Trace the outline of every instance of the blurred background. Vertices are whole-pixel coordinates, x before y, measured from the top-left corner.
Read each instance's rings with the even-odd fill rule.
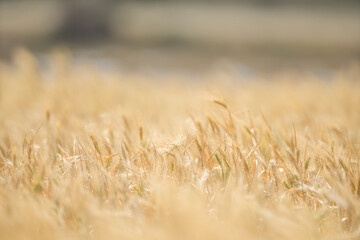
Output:
[[[86,59],[102,66],[110,66],[132,71],[178,71],[199,72],[223,66],[229,66],[244,74],[255,72],[269,72],[287,70],[330,72],[360,62],[360,0],[224,0],[142,0],[135,1],[113,0],[0,0],[0,56],[5,59],[9,58],[14,49],[20,46],[25,46],[41,57],[55,46],[68,46],[77,59]]]

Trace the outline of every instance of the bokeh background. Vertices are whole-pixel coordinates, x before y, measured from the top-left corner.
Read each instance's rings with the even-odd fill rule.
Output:
[[[289,70],[319,72],[324,75],[356,63],[360,61],[360,0],[343,0],[339,1],[325,0],[218,0],[207,1],[165,0],[159,1],[145,0],[141,1],[99,0],[0,0],[0,56],[5,59],[9,58],[16,47],[25,46],[41,58],[56,46],[67,46],[73,53],[76,59],[86,59],[104,67],[115,67],[133,71],[176,71],[199,72],[214,68],[230,67],[243,74]]]

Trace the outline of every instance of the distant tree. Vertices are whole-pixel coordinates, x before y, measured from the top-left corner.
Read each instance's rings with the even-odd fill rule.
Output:
[[[62,2],[64,5],[66,15],[64,24],[61,33],[62,37],[69,39],[86,39],[90,40],[104,37],[108,34],[107,23],[108,11],[109,11],[112,0],[63,0]]]

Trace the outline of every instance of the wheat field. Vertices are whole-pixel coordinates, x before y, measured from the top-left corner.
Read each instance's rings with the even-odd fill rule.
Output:
[[[11,62],[1,61],[0,69],[0,239],[21,239],[210,239],[360,239],[360,67],[355,65],[337,73],[332,80],[324,81],[311,75],[283,74],[273,79],[248,81],[242,78],[235,81],[226,73],[210,74],[199,77],[198,81],[187,81],[184,77],[175,75],[163,80],[143,74],[131,74],[114,70],[106,71],[85,62],[74,64],[70,53],[63,50],[53,52],[43,67],[30,52],[22,49],[16,51]]]

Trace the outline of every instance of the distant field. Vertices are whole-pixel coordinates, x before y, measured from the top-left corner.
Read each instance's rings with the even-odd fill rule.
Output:
[[[294,46],[316,48],[327,48],[331,47],[344,48],[355,48],[359,51],[360,33],[359,27],[360,21],[358,5],[353,8],[349,7],[314,7],[305,5],[301,7],[277,5],[273,6],[228,4],[180,3],[174,3],[130,3],[113,5],[109,11],[108,21],[112,34],[138,42],[165,41],[181,41],[199,43],[207,45],[226,45],[230,47],[238,46],[265,45],[280,47]],[[60,29],[65,17],[65,5],[55,1],[24,1],[8,2],[0,2],[1,10],[0,32],[5,35],[5,39],[43,37],[49,36]]]
[[[214,4],[184,2],[180,3],[153,3],[138,2],[109,5],[106,21],[110,35],[97,41],[91,37],[83,38],[80,44],[69,39],[62,39],[60,33],[64,26],[66,15],[65,5],[58,1],[40,1],[0,1],[0,55],[8,57],[15,47],[25,45],[31,48],[38,54],[46,53],[52,46],[65,43],[71,47],[75,54],[92,58],[114,60],[126,69],[172,69],[184,71],[203,71],[229,63],[242,71],[274,72],[291,69],[317,71],[330,71],[340,69],[360,60],[360,9],[358,5],[341,4],[311,5],[307,4],[297,5],[286,5]]]
[[[282,74],[269,80],[240,78],[225,71],[197,76],[198,81],[174,74],[162,79],[140,73],[127,74],[116,69],[104,71],[85,62],[74,63],[70,52],[63,49],[54,51],[44,64],[47,68],[39,67],[37,59],[25,49],[18,49],[10,63],[0,62],[0,231],[2,240],[37,239],[239,239],[360,239],[360,68],[356,65],[338,72],[333,79],[323,82],[312,75]]]
[[[359,51],[360,33],[360,9],[342,8],[318,8],[309,6],[305,7],[260,6],[248,5],[171,3],[167,4],[161,3],[153,4],[127,4],[119,5],[110,19],[111,26],[114,33],[131,40],[143,42],[152,41],[181,41],[213,46],[242,47],[257,47],[281,49],[288,49],[292,47],[302,49],[320,49],[327,51],[355,49]]]

